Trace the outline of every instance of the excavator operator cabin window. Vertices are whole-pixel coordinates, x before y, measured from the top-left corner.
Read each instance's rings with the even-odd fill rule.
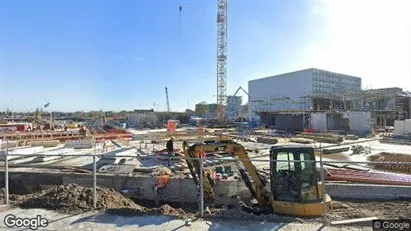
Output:
[[[279,152],[276,159],[280,161],[276,163],[277,167],[276,168],[277,172],[282,171],[295,171],[295,162],[289,162],[294,160],[294,158],[293,153],[285,152]]]
[[[294,157],[293,152],[288,152],[282,151],[284,152],[278,152],[277,154],[276,171],[275,181],[271,183],[274,185],[273,195],[275,200],[284,201],[298,201],[300,193],[298,187],[298,179],[295,172],[296,170],[295,163],[290,161],[294,161]]]

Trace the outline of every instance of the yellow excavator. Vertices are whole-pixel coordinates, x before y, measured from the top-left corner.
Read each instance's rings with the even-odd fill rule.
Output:
[[[316,167],[314,151],[314,147],[304,146],[273,146],[270,150],[270,183],[271,193],[266,190],[267,181],[260,170],[255,167],[249,158],[245,149],[242,145],[230,140],[213,140],[194,144],[190,146],[187,142],[183,142],[183,149],[187,164],[195,182],[199,184],[199,176],[202,174],[204,197],[205,202],[212,202],[214,197],[214,180],[200,165],[202,160],[198,158],[198,154],[203,152],[210,153],[226,153],[238,158],[244,167],[240,167],[239,162],[236,161],[239,172],[242,179],[257,203],[251,206],[242,203],[243,209],[254,214],[273,213],[285,215],[302,216],[306,217],[321,216],[326,208],[329,213],[332,209],[332,200],[327,193],[323,199],[323,187],[319,179]],[[326,201],[326,207],[322,202]]]

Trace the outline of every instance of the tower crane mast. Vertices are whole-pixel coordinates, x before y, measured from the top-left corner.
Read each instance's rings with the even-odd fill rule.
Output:
[[[227,101],[227,0],[218,0],[217,26],[217,96],[217,118],[219,122],[223,122],[225,119],[225,108]]]

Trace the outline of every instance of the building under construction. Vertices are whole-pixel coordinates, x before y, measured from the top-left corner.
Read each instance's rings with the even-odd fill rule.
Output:
[[[400,88],[390,88],[367,90],[361,90],[361,78],[353,76],[312,68],[285,74],[249,81],[248,87],[250,96],[249,109],[250,118],[278,129],[302,130],[308,127],[318,130],[358,130],[358,132],[369,132],[376,126],[393,126],[394,120],[410,118],[410,103],[411,95]]]

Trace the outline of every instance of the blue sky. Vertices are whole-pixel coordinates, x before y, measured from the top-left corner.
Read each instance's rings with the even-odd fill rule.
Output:
[[[27,111],[51,101],[50,109],[58,111],[91,110],[107,110],[151,108],[156,101],[156,109],[165,110],[165,87],[169,87],[170,109],[181,111],[201,101],[213,102],[216,91],[216,0],[187,0],[81,1],[35,1],[1,0],[0,4],[1,56],[0,110]],[[318,56],[312,55],[329,50],[324,41],[329,38],[331,25],[327,25],[331,8],[315,1],[254,1],[230,0],[229,4],[228,59],[228,94],[233,94],[239,86],[247,88],[247,81],[253,79],[309,67],[324,68],[351,74],[364,74],[364,70],[354,69],[350,72],[350,66],[332,65],[340,62],[326,63],[329,54]],[[408,68],[402,74],[402,79],[411,77],[411,72]],[[182,3],[183,8],[180,33],[180,18],[179,7]],[[314,58],[318,63],[306,61]]]

